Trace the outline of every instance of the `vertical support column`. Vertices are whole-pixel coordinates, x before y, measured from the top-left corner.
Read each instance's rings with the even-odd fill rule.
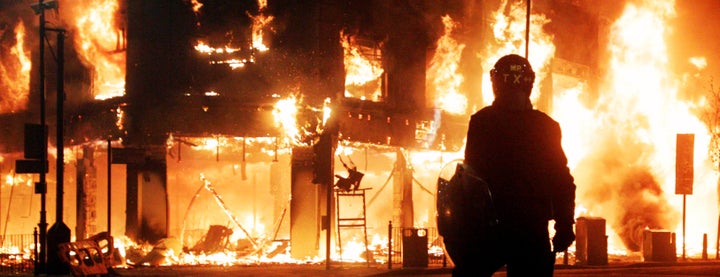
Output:
[[[136,241],[140,238],[140,221],[138,197],[140,193],[138,180],[139,170],[139,166],[136,164],[127,164],[126,181],[126,228],[125,235],[129,237],[131,240]]]
[[[313,175],[313,152],[311,147],[296,147],[292,149],[291,176],[291,195],[290,218],[290,235],[291,257],[295,259],[303,259],[309,257],[314,257],[319,255],[319,241],[321,230],[321,215],[319,207],[319,202],[320,186],[312,183]]]
[[[414,212],[412,194],[412,172],[408,169],[407,162],[403,153],[399,148],[396,153],[397,157],[393,181],[393,222],[397,222],[396,226],[403,228],[412,228],[414,224]]]
[[[283,211],[286,209],[288,198],[287,194],[287,190],[283,187],[282,183],[283,171],[279,162],[275,161],[270,164],[270,192],[273,198],[273,218],[278,220],[277,225],[275,230],[273,230],[274,234],[274,238],[278,234],[281,227],[283,227],[284,215],[288,211]]]
[[[167,237],[169,228],[168,211],[167,176],[167,167],[165,157],[165,148],[161,146],[147,146],[143,150],[144,156],[139,160],[135,159],[127,165],[126,235],[134,240],[154,243],[163,238]]]
[[[154,157],[146,161],[139,177],[140,186],[140,195],[139,193],[140,204],[141,236],[143,241],[154,243],[168,236],[168,213],[167,180],[167,168],[164,154],[161,159]]]
[[[96,233],[96,203],[97,181],[97,174],[94,162],[94,149],[89,146],[83,146],[82,151],[82,157],[77,158],[78,163],[77,174],[76,214],[77,218],[76,235],[77,239],[84,239]]]

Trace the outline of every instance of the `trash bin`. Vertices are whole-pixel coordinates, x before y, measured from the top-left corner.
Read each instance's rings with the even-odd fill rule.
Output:
[[[403,228],[402,255],[403,267],[427,267],[429,258],[428,253],[428,240],[427,236],[428,232],[426,228]]]
[[[653,230],[647,229],[643,231],[643,245],[642,252],[644,261],[661,262],[676,262],[676,248],[675,233],[665,230]]]
[[[583,265],[607,265],[608,263],[607,238],[606,231],[606,221],[604,218],[594,217],[579,217],[576,222],[576,253],[577,263]]]

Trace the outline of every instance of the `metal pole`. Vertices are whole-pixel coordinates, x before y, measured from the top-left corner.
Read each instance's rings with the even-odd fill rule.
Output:
[[[108,138],[107,143],[108,152],[107,161],[108,165],[107,166],[108,185],[107,186],[107,226],[108,234],[112,236],[111,229],[111,206],[112,192],[111,194],[112,186],[112,172],[111,168],[112,164],[112,153],[111,138]]]
[[[708,258],[708,254],[707,250],[708,246],[708,238],[707,233],[704,233],[703,236],[702,254],[702,258],[703,260],[707,260]]]
[[[325,219],[326,231],[326,270],[329,270],[331,265],[331,240],[332,222],[331,218],[332,212],[333,190],[333,184],[328,182],[329,181],[324,181],[326,188],[326,215]],[[329,171],[324,174],[331,174]]]
[[[529,55],[529,45],[530,41],[529,37],[530,29],[530,24],[531,4],[531,0],[527,0],[526,20],[526,27],[525,42],[526,40],[525,49],[525,58],[528,59]]]
[[[40,257],[39,256],[38,251],[38,229],[36,228],[34,228],[33,235],[34,244],[35,248],[33,251],[35,257]],[[39,270],[40,270],[39,264],[39,260],[40,259],[36,258],[34,262],[34,267],[35,265],[34,271],[34,275],[37,276],[40,274]]]
[[[63,222],[63,211],[64,201],[63,197],[64,193],[64,139],[63,125],[65,95],[64,88],[64,31],[58,29],[57,34],[57,53],[58,59],[57,63],[58,67],[57,72],[57,81],[56,126],[56,143],[57,147],[56,152],[57,159],[56,164],[56,222]]]
[[[47,134],[45,108],[45,88],[44,84],[45,80],[44,67],[44,54],[45,32],[45,13],[43,5],[43,0],[39,0],[40,13],[39,20],[39,35],[40,39],[39,48],[39,74],[40,110],[40,123],[42,130],[42,134],[41,157],[40,161],[41,169],[39,175],[39,181],[36,185],[36,193],[41,194],[41,202],[40,221],[38,225],[39,229],[39,236],[40,246],[38,258],[38,267],[37,274],[44,274],[46,265],[46,241],[47,231],[46,208],[46,192],[47,148]]]
[[[57,180],[56,187],[56,221],[47,232],[46,241],[47,246],[46,250],[49,255],[46,254],[47,260],[45,273],[52,275],[61,275],[70,273],[69,265],[65,264],[61,259],[58,253],[60,244],[70,242],[71,232],[68,226],[64,224],[63,220],[64,194],[64,159],[63,126],[64,102],[65,98],[64,87],[64,41],[65,31],[61,29],[46,28],[46,30],[57,32],[57,71],[56,120],[57,130],[56,134],[57,154],[57,163],[56,176]]]
[[[686,258],[686,196],[688,195],[684,194],[683,195],[683,229],[683,240],[682,257],[684,261]]]

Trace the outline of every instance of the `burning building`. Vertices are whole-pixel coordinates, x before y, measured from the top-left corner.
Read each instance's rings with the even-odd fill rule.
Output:
[[[207,0],[145,1],[108,0],[89,3],[60,3],[57,11],[48,11],[48,25],[67,30],[64,76],[66,100],[64,148],[66,168],[64,218],[78,240],[110,228],[111,235],[129,237],[132,241],[154,243],[173,236],[187,249],[200,245],[210,225],[230,229],[231,248],[240,251],[269,241],[288,240],[294,259],[322,256],[327,229],[333,230],[334,209],[341,208],[328,201],[335,178],[349,161],[365,174],[360,185],[368,189],[367,222],[370,237],[386,237],[386,222],[402,227],[434,227],[434,183],[443,165],[462,157],[466,124],[470,114],[493,101],[487,72],[497,58],[508,53],[523,53],[527,44],[529,59],[540,75],[532,98],[536,108],[549,113],[563,125],[564,143],[578,187],[578,214],[607,217],[613,250],[639,252],[643,229],[680,230],[682,206],[672,190],[675,133],[695,133],[696,200],[688,205],[688,246],[697,249],[700,233],[716,233],[718,212],[716,167],[707,150],[715,136],[714,123],[703,116],[713,99],[692,87],[716,67],[703,51],[672,43],[669,25],[686,29],[688,4],[681,1],[615,1],[599,4],[593,1],[533,0],[526,42],[526,3],[522,1],[238,1]],[[1,78],[0,120],[3,132],[0,141],[0,171],[3,175],[0,220],[9,233],[31,233],[39,208],[32,191],[33,175],[15,174],[15,161],[22,159],[24,123],[37,121],[38,81],[35,65],[38,60],[37,18],[29,7],[4,1],[0,34]],[[48,107],[57,102],[53,73],[59,70],[52,61],[48,65]],[[47,184],[51,203],[56,203],[54,182]],[[58,144],[50,127],[50,150]],[[328,156],[316,157],[323,146]]]

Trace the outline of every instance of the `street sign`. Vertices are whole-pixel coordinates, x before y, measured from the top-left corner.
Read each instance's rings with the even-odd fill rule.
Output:
[[[694,134],[677,134],[676,153],[676,183],[675,192],[676,194],[691,195],[693,192],[693,186],[694,168],[693,164],[694,154]]]
[[[47,137],[42,133],[44,132],[47,133],[47,125],[44,129],[42,124],[34,124],[26,123],[24,126],[24,158],[29,159],[41,159],[43,155],[43,150],[45,149],[42,144],[47,143],[43,140]]]
[[[15,168],[15,172],[20,174],[27,173],[40,173],[43,169],[43,167],[40,160],[36,160],[32,159],[34,160],[16,160]],[[46,160],[45,162],[44,173],[48,173],[48,161]]]

